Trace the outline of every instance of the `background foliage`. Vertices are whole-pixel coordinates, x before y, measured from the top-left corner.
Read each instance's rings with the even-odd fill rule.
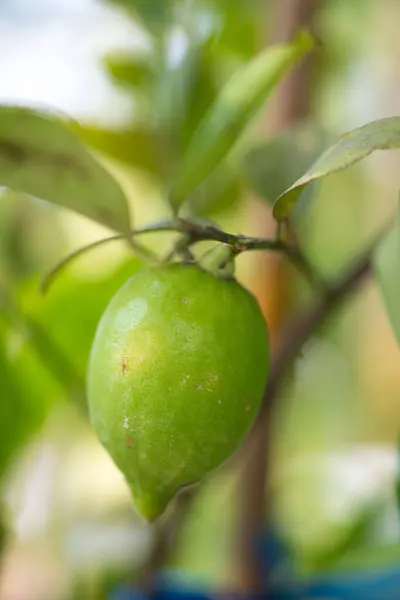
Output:
[[[103,247],[69,265],[44,297],[39,290],[40,276],[64,253],[125,227],[128,210],[134,227],[168,215],[171,184],[178,180],[189,153],[198,158],[197,128],[231,76],[277,39],[280,3],[257,0],[198,0],[186,1],[114,0],[88,9],[87,22],[79,8],[33,3],[28,9],[22,0],[0,6],[0,26],[28,32],[42,26],[57,32],[65,15],[77,14],[84,32],[75,23],[66,51],[72,53],[80,35],[111,29],[110,20],[126,43],[95,51],[109,99],[97,114],[84,114],[60,103],[52,108],[69,112],[77,121],[68,121],[68,141],[39,132],[51,157],[69,147],[71,162],[81,153],[91,176],[84,205],[72,171],[68,171],[62,184],[41,189],[53,176],[35,151],[25,157],[24,184],[0,141],[0,178],[15,191],[3,190],[0,205],[0,472],[4,521],[10,524],[0,587],[8,598],[22,576],[26,583],[17,600],[47,598],[100,599],[139,572],[157,533],[135,520],[125,485],[92,435],[86,419],[84,379],[90,344],[100,315],[117,287],[144,264],[123,242]],[[370,575],[396,564],[400,552],[395,490],[399,420],[399,386],[398,223],[393,218],[393,229],[375,256],[374,279],[335,316],[303,350],[282,397],[274,429],[273,526],[286,553],[275,575],[287,580],[287,569],[326,593],[326,579],[338,597],[350,597],[343,579],[351,569],[361,572],[368,588]],[[325,0],[316,11],[313,26],[322,44],[312,80],[308,115],[282,127],[276,126],[274,97],[245,132],[225,157],[201,184],[191,189],[183,213],[215,220],[224,229],[258,235],[261,221],[270,222],[271,202],[303,175],[321,152],[337,142],[343,132],[382,117],[395,117],[399,92],[396,75],[399,54],[396,3],[367,0],[352,2]],[[364,161],[305,188],[293,212],[299,239],[310,262],[323,277],[333,277],[359,252],[386,219],[397,211],[398,152],[373,154]],[[240,499],[239,475],[234,461],[206,482],[198,494],[169,557],[165,579],[190,581],[203,588],[231,586]],[[261,297],[261,259],[251,254],[238,258],[239,277]],[[1,115],[15,145],[47,123],[21,123],[21,108]],[[292,270],[285,275],[289,309],[294,312],[311,292]],[[144,244],[162,255],[171,245],[172,233],[146,236]],[[376,148],[398,147],[398,121],[391,121],[389,135],[375,144]],[[16,103],[32,104],[27,85],[26,92],[10,94]],[[39,100],[46,105],[56,83],[44,76],[50,92]],[[86,207],[83,216],[67,211],[75,202]],[[26,73],[30,46],[25,42],[22,61]],[[17,190],[64,205],[60,209]],[[93,94],[89,84],[78,89],[79,97]],[[200,146],[210,144],[206,127]],[[7,71],[0,66],[0,80],[7,81]],[[38,182],[29,180],[35,167],[38,177]],[[358,147],[367,154],[364,137]],[[76,138],[89,146],[90,155]]]

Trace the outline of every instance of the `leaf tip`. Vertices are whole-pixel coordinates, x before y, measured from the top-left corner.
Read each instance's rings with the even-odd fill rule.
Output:
[[[290,194],[296,185],[294,184],[278,196],[273,204],[272,210],[273,218],[277,221],[283,221],[289,217],[292,204],[290,197]]]

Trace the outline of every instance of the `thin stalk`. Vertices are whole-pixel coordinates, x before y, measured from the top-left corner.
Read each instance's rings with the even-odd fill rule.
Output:
[[[270,250],[284,253],[303,273],[307,272],[307,276],[310,280],[310,271],[307,267],[304,259],[298,249],[293,245],[288,244],[279,239],[256,238],[228,233],[207,222],[192,221],[177,219],[152,224],[131,231],[130,234],[132,238],[131,245],[136,252],[151,262],[159,264],[161,260],[149,250],[136,242],[135,237],[149,233],[172,232],[181,233],[185,238],[187,247],[202,241],[214,241],[230,245],[237,254],[252,250]],[[127,239],[125,234],[119,234],[101,239],[73,251],[61,259],[43,276],[40,287],[43,294],[47,291],[57,276],[73,261],[84,254],[105,244],[118,241],[122,241]]]

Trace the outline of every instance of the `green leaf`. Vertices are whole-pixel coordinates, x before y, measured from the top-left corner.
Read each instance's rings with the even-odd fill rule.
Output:
[[[134,91],[150,82],[152,75],[152,71],[150,62],[147,56],[141,56],[130,54],[111,54],[107,56],[104,62],[105,70],[115,83]]]
[[[232,53],[247,59],[252,57],[258,52],[260,19],[266,19],[268,12],[264,0],[228,0],[212,0],[210,3],[214,11],[218,11],[219,19],[216,19],[218,26],[220,30],[217,41],[219,49],[226,53]]]
[[[40,426],[54,404],[56,390],[53,383],[27,344],[23,342],[19,348],[11,352],[7,347],[7,337],[11,337],[16,334],[4,327],[4,323],[1,323],[0,344],[0,392],[1,396],[0,409],[0,481],[8,471],[15,455],[27,442]]]
[[[30,354],[35,356],[35,360],[41,362],[41,368],[46,370],[59,384],[69,399],[82,406],[84,402],[85,381],[75,368],[73,364],[60,348],[51,331],[46,331],[38,319],[24,311],[17,294],[12,291],[7,285],[3,284],[0,290],[5,311],[1,314],[3,323],[5,323],[22,337],[27,350],[24,354],[28,354],[28,363]],[[28,387],[32,385],[25,365],[21,371],[24,375],[22,379],[23,383],[27,383]],[[23,359],[19,358],[17,362],[23,364]],[[38,370],[37,365],[34,370]]]
[[[123,191],[117,182],[111,175],[87,150],[71,131],[71,123],[49,112],[39,112],[29,108],[9,106],[0,106],[0,185],[32,195],[49,202],[75,211],[113,229],[125,233],[130,229],[128,207]]]
[[[302,174],[307,167],[319,155],[329,135],[319,127],[315,127],[308,123],[301,122],[288,129],[276,137],[257,144],[247,152],[242,161],[241,166],[245,179],[258,195],[272,205],[276,199],[290,184],[294,180]]]
[[[400,304],[399,300],[400,296],[400,212],[393,226],[381,243],[375,255],[373,267],[375,280],[383,297],[388,317],[398,342],[400,343]]]
[[[6,355],[4,340],[0,340],[0,376],[2,399],[0,406],[0,430],[1,434],[0,455],[0,479],[2,478],[15,451],[18,446],[25,437],[25,430],[29,423],[30,419],[28,415],[22,419],[21,418],[25,411],[23,398],[19,392],[11,374]]]
[[[215,39],[211,35],[200,39],[191,40],[190,46],[179,64],[171,66],[165,58],[154,81],[153,98],[152,105],[156,107],[156,115],[159,129],[169,134],[172,141],[170,146],[176,154],[175,161],[179,170],[181,158],[186,150],[192,135],[217,96],[217,78],[215,73],[217,58],[213,52]]]
[[[255,114],[263,105],[268,95],[290,67],[310,50],[313,45],[312,37],[303,32],[291,44],[271,46],[234,74],[222,90],[192,136],[178,173],[170,191],[171,204],[176,209],[219,165],[231,150]]]
[[[400,117],[391,117],[372,122],[345,134],[317,160],[307,172],[282,194],[276,200],[273,212],[275,219],[280,220],[288,218],[303,188],[312,181],[322,178],[330,174],[346,168],[359,161],[376,150],[393,149],[400,147]]]

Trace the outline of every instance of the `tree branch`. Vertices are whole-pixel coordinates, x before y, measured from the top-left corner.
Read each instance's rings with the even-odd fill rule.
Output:
[[[251,462],[247,461],[247,470],[240,479],[238,528],[235,549],[234,581],[237,586],[245,592],[259,588],[263,580],[265,597],[269,597],[269,575],[264,564],[263,570],[254,543],[266,518],[270,518],[270,501],[265,498],[266,458],[268,451],[269,439],[253,431],[249,439],[251,444],[253,435],[258,446],[258,455],[251,453]],[[266,124],[269,134],[285,129],[291,124],[310,115],[314,92],[314,81],[317,52],[312,54],[293,69],[278,88],[266,115]],[[271,353],[275,357],[275,347],[281,341],[282,329],[288,308],[290,279],[286,267],[280,256],[272,256],[258,264],[258,279],[255,291],[270,329]],[[269,29],[268,34],[263,36],[263,43],[267,39],[268,43],[285,42],[301,29],[313,29],[315,16],[323,0],[277,0],[265,4],[265,9],[269,9],[261,23],[261,27]],[[261,235],[268,234],[272,226],[272,216],[261,211],[258,206],[255,217]],[[318,283],[318,289],[324,289],[324,282],[317,280],[303,256],[295,263],[313,284]],[[261,416],[258,422],[258,429],[265,429]]]
[[[305,257],[297,246],[288,242],[280,237],[273,239],[261,237],[251,237],[243,235],[237,235],[223,231],[216,227],[212,224],[207,222],[190,221],[180,219],[180,231],[189,237],[186,242],[190,245],[202,241],[215,241],[226,244],[232,247],[233,251],[237,254],[248,251],[257,251],[266,250],[278,252],[282,252],[299,272],[307,279],[312,286],[316,287],[321,285],[321,282],[310,265]]]
[[[303,310],[289,322],[272,357],[269,378],[261,409],[248,440],[248,449],[244,469],[253,469],[252,464],[257,463],[258,488],[264,496],[264,490],[268,488],[268,478],[270,471],[268,460],[267,444],[270,444],[273,424],[273,413],[279,398],[278,393],[284,381],[288,369],[295,359],[303,346],[341,305],[358,287],[370,273],[372,259],[378,246],[389,228],[385,227],[369,246],[339,278],[328,286],[324,293],[308,307]]]

